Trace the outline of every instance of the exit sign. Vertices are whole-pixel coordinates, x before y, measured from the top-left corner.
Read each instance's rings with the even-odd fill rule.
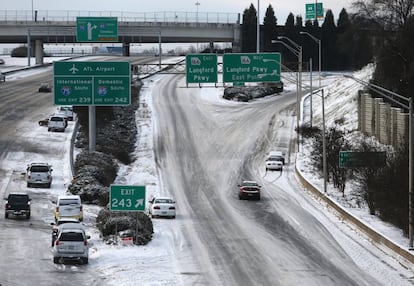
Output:
[[[386,162],[386,152],[365,152],[343,151],[339,151],[339,168],[357,168],[364,167],[377,168],[385,166]]]
[[[76,38],[77,42],[118,42],[118,22],[116,17],[77,17],[77,29]]]
[[[144,211],[145,209],[146,194],[146,190],[145,186],[139,186],[117,185],[110,185],[110,205],[109,207],[111,211]]]

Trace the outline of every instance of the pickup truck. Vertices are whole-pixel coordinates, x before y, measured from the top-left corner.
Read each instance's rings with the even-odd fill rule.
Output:
[[[26,216],[26,219],[29,219],[31,214],[31,205],[30,207],[31,200],[28,194],[26,193],[10,193],[7,198],[7,200],[5,206],[5,218],[8,219],[10,214],[17,216]]]

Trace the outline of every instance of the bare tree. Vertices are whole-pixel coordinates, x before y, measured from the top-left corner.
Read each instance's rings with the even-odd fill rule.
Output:
[[[402,27],[403,27],[408,18],[413,14],[414,4],[414,0],[357,0],[352,2],[352,6],[357,12],[356,14],[370,19],[383,30],[397,30]]]

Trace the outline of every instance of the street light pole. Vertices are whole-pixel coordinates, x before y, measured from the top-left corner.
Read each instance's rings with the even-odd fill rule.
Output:
[[[350,78],[363,85],[367,87],[374,92],[386,98],[401,107],[409,110],[409,159],[409,176],[408,197],[409,211],[408,215],[409,241],[409,249],[414,251],[413,244],[413,206],[412,202],[413,194],[413,146],[413,106],[412,97],[408,98],[386,89],[377,85],[367,82],[361,80],[349,75],[343,75],[347,78]],[[407,102],[408,102],[408,105],[394,99],[394,97],[398,98]]]
[[[301,76],[302,70],[302,46],[301,46],[289,38],[285,36],[279,36],[278,38],[279,40],[284,39],[285,39],[297,50],[298,54],[298,64],[299,82],[299,92],[301,92],[302,84],[302,74]]]
[[[319,74],[319,88],[321,88],[321,40],[319,39],[307,32],[301,31],[300,34],[304,34],[307,35],[318,44],[318,56]],[[316,11],[316,8],[315,9]]]
[[[260,11],[259,13],[260,5],[260,0],[258,0],[257,3],[257,29],[256,46],[256,53],[260,53]]]

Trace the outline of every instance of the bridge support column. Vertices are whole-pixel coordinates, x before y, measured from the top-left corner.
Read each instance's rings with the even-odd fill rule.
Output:
[[[209,45],[210,53],[213,53],[214,51],[214,42],[209,42]]]
[[[35,61],[37,65],[42,65],[44,63],[43,58],[43,41],[41,40],[36,40],[35,43]]]
[[[122,55],[125,56],[130,56],[130,43],[123,43],[122,46]]]

